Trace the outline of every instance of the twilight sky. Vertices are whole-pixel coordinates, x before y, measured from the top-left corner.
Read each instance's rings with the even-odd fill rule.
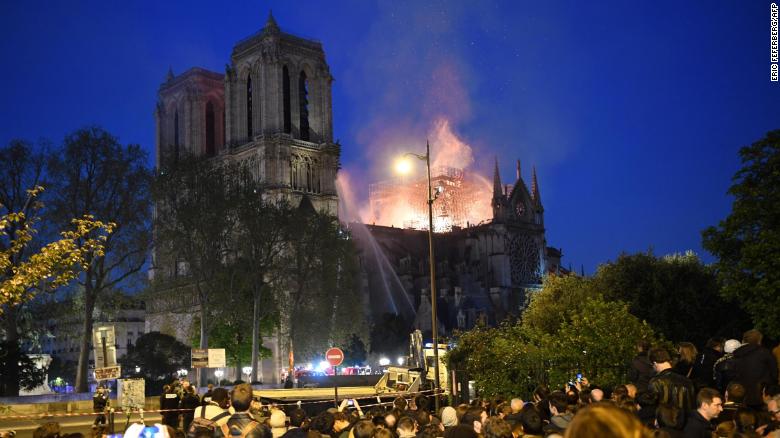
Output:
[[[536,164],[544,207],[548,245],[564,248],[564,264],[592,272],[599,263],[614,259],[621,251],[634,252],[653,248],[656,254],[693,250],[702,254],[700,230],[727,215],[731,201],[725,193],[739,164],[737,149],[780,127],[780,84],[769,82],[769,1],[655,1],[651,2],[513,1],[232,1],[223,3],[200,1],[32,1],[0,3],[0,68],[3,72],[0,141],[47,138],[58,144],[68,132],[88,124],[100,124],[126,143],[140,143],[152,154],[154,146],[153,112],[157,90],[170,65],[177,74],[195,65],[223,73],[234,43],[262,28],[270,8],[283,30],[322,41],[333,76],[334,134],[342,144],[342,165],[359,199],[366,197],[368,181],[387,177],[389,151],[422,149],[435,120],[446,119],[455,135],[474,149],[474,169],[490,176],[494,156],[498,157],[505,182],[514,180],[515,159],[521,159],[526,178]]]

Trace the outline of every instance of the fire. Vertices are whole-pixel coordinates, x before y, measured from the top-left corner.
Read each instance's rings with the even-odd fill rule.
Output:
[[[431,178],[435,200],[433,204],[433,231],[438,232],[447,232],[456,227],[463,228],[492,218],[491,197],[491,187],[487,179],[468,169],[474,161],[472,148],[454,133],[448,120],[440,119],[434,123],[429,135],[431,147]],[[409,177],[399,177],[371,184],[369,188],[369,212],[364,218],[367,223],[423,230],[429,229],[428,208],[427,204],[428,194],[427,177],[424,171],[424,163],[419,163],[420,170]]]

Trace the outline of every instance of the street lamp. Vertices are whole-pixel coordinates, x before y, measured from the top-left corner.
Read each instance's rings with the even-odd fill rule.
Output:
[[[218,384],[220,379],[221,380],[224,375],[224,371],[220,370],[222,369],[217,369],[219,370],[214,371],[214,374],[217,379],[218,379]]]
[[[413,157],[426,162],[427,171],[428,193],[429,226],[428,231],[429,251],[431,310],[433,347],[434,355],[434,371],[435,407],[437,413],[439,409],[439,395],[440,387],[439,364],[438,338],[437,315],[437,299],[435,265],[433,238],[433,203],[438,196],[439,190],[434,194],[432,187],[430,159],[430,147],[429,142],[426,142],[426,153],[423,155],[412,153],[405,153],[402,157]],[[406,160],[400,160],[396,162],[396,171],[400,173],[408,173],[411,169],[411,164]]]

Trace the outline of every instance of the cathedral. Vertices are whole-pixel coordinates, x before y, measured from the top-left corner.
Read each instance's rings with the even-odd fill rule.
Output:
[[[293,206],[308,202],[317,211],[338,215],[339,201],[335,183],[340,164],[340,145],[333,141],[331,86],[333,82],[321,43],[282,31],[271,14],[262,30],[236,43],[223,73],[194,67],[176,76],[171,70],[160,87],[154,116],[156,125],[156,160],[158,169],[165,158],[184,154],[212,158],[214,162],[235,165],[249,170],[254,180],[267,188],[264,195],[287,200]],[[560,271],[560,250],[546,247],[544,213],[535,171],[529,188],[518,171],[514,184],[503,185],[496,162],[492,198],[493,219],[481,224],[455,227],[435,237],[440,324],[444,336],[456,329],[468,329],[481,321],[492,325],[522,310],[529,291],[539,287],[544,273]],[[400,316],[413,328],[431,332],[427,242],[426,231],[361,224],[349,224],[359,250],[367,316],[374,321],[389,313]],[[180,290],[162,290],[147,299],[146,331],[160,331],[188,341],[198,301]],[[268,383],[277,380],[285,352],[276,338],[266,342],[276,358],[263,364],[263,377]],[[155,252],[150,277],[171,278],[179,267],[166,264]]]

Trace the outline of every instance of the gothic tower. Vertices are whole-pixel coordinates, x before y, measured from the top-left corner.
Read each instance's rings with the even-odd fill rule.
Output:
[[[266,23],[260,31],[237,43],[234,47],[224,75],[194,67],[176,78],[170,71],[165,83],[161,84],[155,117],[157,124],[157,163],[166,153],[175,155],[183,153],[211,156],[245,166],[257,182],[263,185],[267,196],[283,197],[296,206],[306,198],[316,210],[337,214],[338,208],[335,180],[339,166],[340,146],[333,142],[331,92],[332,79],[321,43],[283,32],[270,13]]]

